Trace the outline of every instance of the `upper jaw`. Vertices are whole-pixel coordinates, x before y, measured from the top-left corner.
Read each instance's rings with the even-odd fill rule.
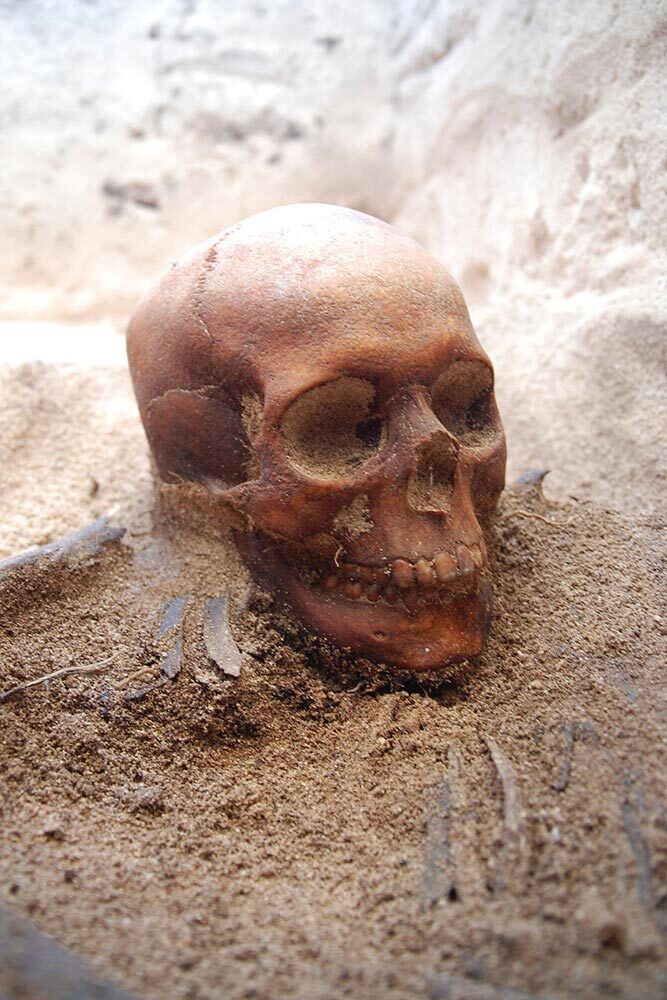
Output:
[[[456,571],[449,581],[418,590],[417,606],[410,607],[410,594],[417,589],[417,561],[409,564],[415,583],[402,591],[396,586],[398,596],[393,604],[386,600],[369,601],[368,595],[348,598],[343,592],[344,583],[361,584],[361,580],[342,580],[343,565],[337,568],[341,575],[339,589],[329,593],[316,583],[323,580],[322,574],[313,582],[294,571],[279,544],[271,544],[266,536],[245,532],[237,536],[237,542],[247,564],[281,598],[287,602],[308,628],[324,636],[337,645],[379,662],[410,670],[431,670],[479,655],[483,648],[490,615],[491,590],[488,581],[477,566],[471,571],[465,554],[461,552],[456,555]],[[391,565],[392,579],[399,560],[395,559]],[[436,553],[433,559],[424,561],[432,564],[435,572]],[[485,556],[480,544],[478,559]],[[375,572],[383,567],[365,567]]]
[[[471,545],[458,544],[443,548],[430,557],[422,555],[413,560],[401,557],[373,565],[337,560],[313,582],[330,595],[339,594],[351,601],[366,601],[373,604],[379,602],[392,605],[401,602],[410,611],[414,611],[420,606],[441,603],[449,594],[470,592],[486,561],[486,553],[483,538]]]
[[[481,533],[478,541],[468,545],[451,541],[431,555],[422,554],[412,558],[400,556],[375,563],[355,561],[348,550],[347,554],[340,548],[334,552],[314,554],[304,546],[285,545],[278,548],[293,573],[307,586],[327,601],[355,602],[358,607],[363,604],[395,606],[414,614],[420,608],[446,605],[453,596],[471,592],[476,588],[486,563],[486,549]]]

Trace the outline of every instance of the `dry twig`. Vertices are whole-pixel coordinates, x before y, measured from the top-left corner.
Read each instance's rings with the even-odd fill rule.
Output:
[[[159,664],[140,668],[125,677],[120,679],[113,685],[115,689],[120,690],[125,688],[136,681],[148,676],[154,677],[158,676],[160,669]]]
[[[568,527],[571,521],[563,522],[552,521],[540,514],[520,509],[517,510],[508,512],[501,516],[498,520],[506,520],[518,516],[538,520],[551,527],[559,529],[564,529]]]
[[[118,657],[120,651],[116,651],[111,657],[88,665],[75,665],[59,669],[29,681],[14,686],[4,692],[0,693],[0,704],[2,704],[18,693],[60,677],[78,673],[89,674],[97,673],[106,667]]]

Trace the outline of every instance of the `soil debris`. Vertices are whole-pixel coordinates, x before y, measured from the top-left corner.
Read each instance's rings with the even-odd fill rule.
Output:
[[[193,532],[109,546],[97,565],[24,590],[5,586],[0,651],[3,689],[23,683],[74,656],[94,663],[117,651],[119,657],[99,674],[73,674],[4,703],[0,716],[3,828],[0,881],[5,900],[118,984],[149,1000],[169,994],[175,998],[308,996],[534,998],[661,997],[667,972],[661,902],[667,893],[663,812],[667,791],[662,749],[665,716],[660,596],[664,583],[659,527],[585,503],[557,505],[534,494],[508,491],[501,512],[523,509],[570,523],[569,532],[556,532],[532,517],[499,520],[494,551],[495,613],[490,643],[480,661],[443,676],[410,675],[371,666],[302,633],[259,589],[248,591],[230,551],[213,558],[211,543]],[[203,635],[202,611],[213,594],[230,594],[228,610],[244,666],[237,677],[214,677]],[[114,696],[115,684],[134,670],[157,668],[182,634],[182,662],[174,679],[131,701]],[[65,838],[46,837],[40,831],[53,815]]]

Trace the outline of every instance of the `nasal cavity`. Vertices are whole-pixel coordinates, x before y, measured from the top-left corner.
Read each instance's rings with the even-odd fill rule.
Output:
[[[408,482],[407,493],[408,504],[413,510],[446,513],[450,510],[454,484],[454,479],[457,461],[457,451],[455,443],[445,431],[434,432],[428,440],[420,445],[417,451],[417,465]]]

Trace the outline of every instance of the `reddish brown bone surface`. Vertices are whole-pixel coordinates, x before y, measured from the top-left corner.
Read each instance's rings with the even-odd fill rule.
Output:
[[[416,669],[433,668],[480,652],[489,620],[489,588],[484,534],[504,482],[505,442],[494,398],[492,366],[475,336],[462,295],[445,269],[414,242],[380,221],[341,207],[300,204],[263,213],[230,228],[174,265],[137,308],[128,333],[128,355],[142,419],[162,479],[200,481],[240,514],[248,529],[236,536],[249,567],[281,598],[289,602],[308,628],[376,660]]]

